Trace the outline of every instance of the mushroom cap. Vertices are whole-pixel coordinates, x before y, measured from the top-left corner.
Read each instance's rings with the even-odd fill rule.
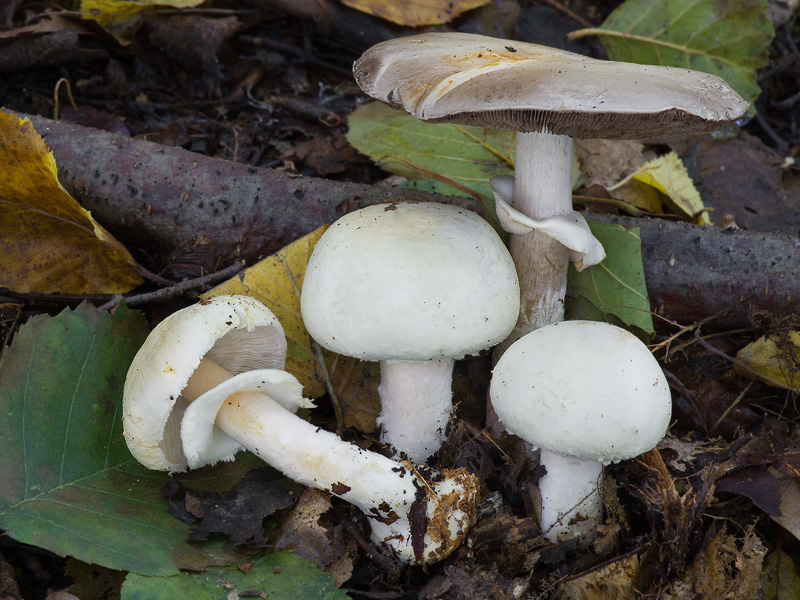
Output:
[[[490,397],[498,416],[508,430],[535,446],[559,455],[600,461],[606,463],[634,457],[654,447],[666,432],[671,416],[671,396],[665,376],[646,345],[626,330],[606,323],[585,321],[566,321],[545,326],[522,337],[508,348],[494,368],[490,390]]]
[[[150,469],[174,472],[185,470],[187,466],[180,439],[180,424],[188,403],[180,395],[203,357],[209,358],[234,375],[257,369],[283,369],[286,357],[286,343],[282,327],[273,313],[258,301],[247,296],[223,295],[209,299],[175,312],[156,326],[136,355],[130,367],[125,381],[123,397],[124,435],[129,448],[136,459]],[[208,463],[228,459],[243,447],[232,440],[223,441],[226,434],[219,431],[219,447],[224,449],[224,454],[208,456]]]
[[[306,270],[301,297],[302,316],[310,335],[320,344],[333,351],[365,360],[424,361],[441,358],[461,358],[494,345],[506,337],[516,322],[519,311],[519,286],[514,264],[503,242],[488,223],[470,211],[449,205],[433,203],[397,203],[372,206],[349,213],[334,223],[317,242]]]
[[[368,95],[425,121],[454,123],[526,132],[541,131],[581,138],[638,138],[653,135],[688,135],[716,130],[742,116],[749,106],[722,78],[701,72],[677,68],[598,60],[544,46],[463,33],[435,32],[393,39],[373,46],[356,61],[354,68],[355,80]]]

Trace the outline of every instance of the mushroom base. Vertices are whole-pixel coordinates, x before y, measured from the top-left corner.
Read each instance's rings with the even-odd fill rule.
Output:
[[[393,361],[381,361],[381,382],[379,387],[382,409],[377,422],[382,429],[381,441],[390,445],[399,452],[404,453],[412,462],[423,463],[438,450],[444,440],[452,409],[452,374],[454,366],[454,359],[441,359],[421,362]]]
[[[567,457],[541,450],[540,463],[548,471],[540,478],[539,485],[542,498],[541,526],[544,533],[544,538],[554,543],[593,531],[601,521],[603,510],[602,500],[599,491],[603,469],[602,462]]]

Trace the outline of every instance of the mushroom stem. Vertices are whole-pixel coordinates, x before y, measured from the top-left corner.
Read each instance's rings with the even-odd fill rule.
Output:
[[[381,380],[379,388],[382,410],[377,422],[382,429],[381,441],[403,451],[412,462],[423,463],[439,448],[444,440],[452,409],[452,375],[455,359],[440,359],[428,361],[414,362],[380,360]]]
[[[594,530],[601,520],[603,510],[601,498],[598,490],[602,476],[603,464],[599,461],[566,457],[541,449],[540,463],[548,471],[539,479],[539,487],[542,498],[541,526],[546,540],[554,543]]]
[[[573,139],[568,136],[545,132],[516,133],[515,154],[514,208],[532,219],[544,219],[558,215],[569,215],[572,211],[572,165]],[[563,320],[567,270],[569,259],[569,250],[554,239],[535,230],[521,235],[511,234],[509,249],[516,265],[520,284],[521,308],[519,321],[506,344],[511,343],[528,332],[548,324]]]
[[[390,547],[402,562],[417,564],[433,562],[449,555],[458,545],[474,520],[478,486],[475,478],[464,469],[423,474],[409,462],[397,462],[376,453],[367,451],[301,419],[264,393],[243,391],[228,395],[216,416],[216,426],[269,464],[301,484],[326,491],[359,507],[370,520],[373,542]],[[190,402],[231,377],[231,373],[205,357],[190,379],[182,394]]]

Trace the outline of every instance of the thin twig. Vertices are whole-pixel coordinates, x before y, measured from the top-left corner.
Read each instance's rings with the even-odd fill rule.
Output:
[[[155,291],[138,294],[48,294],[32,292],[23,293],[0,287],[0,296],[4,296],[21,301],[26,304],[48,303],[55,304],[76,304],[84,301],[104,303],[98,308],[104,310],[109,310],[118,304],[120,300],[125,299],[127,306],[137,306],[153,302],[165,301],[181,295],[187,292],[220,282],[231,277],[240,271],[244,267],[244,262],[237,262],[224,269],[199,277],[175,283],[170,282],[169,286]]]
[[[594,25],[573,11],[556,0],[541,0],[543,3],[548,5],[555,9],[564,13],[570,18],[585,28],[592,28]]]
[[[721,423],[738,404],[743,398],[750,389],[755,383],[755,380],[751,380],[744,389],[731,404],[723,413],[714,424],[708,431],[709,434]]]
[[[753,377],[769,385],[780,388],[786,387],[785,385],[755,370],[745,363],[734,357],[732,357],[712,346],[704,339],[700,335],[700,329],[695,329],[694,337],[697,342],[707,350],[712,353],[723,358],[735,366],[746,372]]]

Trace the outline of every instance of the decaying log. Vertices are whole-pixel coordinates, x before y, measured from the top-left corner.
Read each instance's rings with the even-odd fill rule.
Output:
[[[410,191],[291,175],[279,170],[261,168],[200,155],[176,148],[87,128],[65,122],[16,113],[20,117],[28,117],[55,156],[60,182],[98,221],[130,248],[161,257],[160,272],[169,277],[194,277],[230,265],[237,257],[249,261],[273,253],[283,246],[326,223],[331,223],[348,211],[375,203],[409,200],[435,200],[442,197]],[[478,203],[469,200],[465,205],[475,209]]]
[[[110,231],[130,246],[163,256],[165,274],[192,276],[229,265],[236,257],[250,261],[275,251],[300,236],[334,220],[347,211],[373,203],[410,200],[446,200],[437,195],[298,176],[202,156],[182,150],[37,117],[29,117],[56,157],[61,183]],[[624,225],[640,227],[646,278],[653,309],[666,318],[687,325],[724,309],[730,309],[716,326],[727,328],[747,327],[752,310],[763,310],[777,315],[800,312],[800,239],[790,236],[698,226],[668,220],[592,216]],[[457,199],[476,210],[477,204]]]
[[[652,307],[656,313],[685,326],[727,309],[726,313],[706,329],[735,329],[751,326],[750,315],[756,310],[778,315],[800,313],[800,238],[785,235],[694,225],[685,222],[625,217],[606,217],[602,219],[623,225],[640,227],[645,275]]]

